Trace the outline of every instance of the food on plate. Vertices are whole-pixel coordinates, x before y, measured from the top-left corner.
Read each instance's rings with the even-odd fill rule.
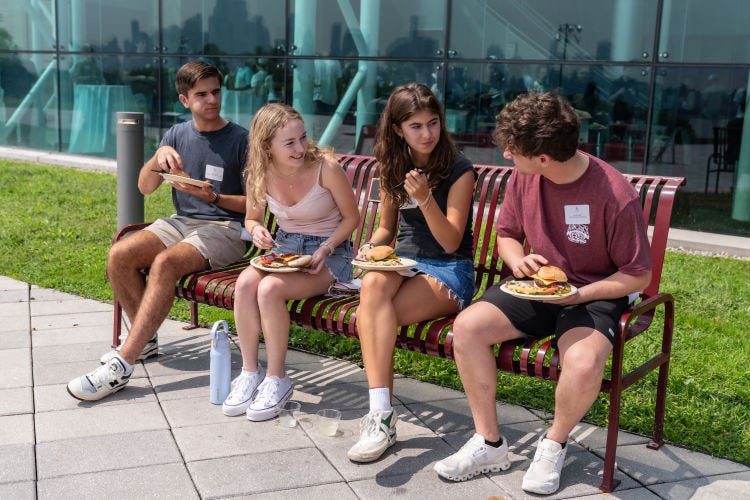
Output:
[[[567,276],[563,270],[556,266],[542,266],[535,274],[530,276],[534,281],[508,281],[505,286],[510,290],[516,293],[528,295],[564,295],[570,292],[571,288]]]
[[[309,267],[312,262],[312,255],[303,255],[290,253],[280,254],[270,253],[260,257],[259,262],[261,266],[272,268],[279,268],[294,267],[298,268]]]
[[[401,262],[394,252],[393,247],[386,245],[380,245],[363,249],[361,253],[364,258],[362,261],[372,264],[386,266],[398,266]]]

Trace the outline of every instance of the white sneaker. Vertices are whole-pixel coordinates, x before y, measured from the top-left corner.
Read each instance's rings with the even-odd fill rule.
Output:
[[[231,383],[231,391],[223,403],[222,408],[224,414],[228,416],[238,416],[246,412],[249,406],[252,401],[257,389],[264,377],[264,370],[259,364],[256,372],[247,372],[243,370]]]
[[[357,443],[348,450],[347,456],[351,461],[358,462],[371,462],[378,459],[388,448],[396,443],[397,436],[396,429],[396,425],[398,418],[394,409],[389,410],[372,410],[366,415],[362,419],[360,423],[360,437]]]
[[[100,366],[94,370],[78,378],[71,380],[67,386],[67,391],[74,397],[78,399],[92,401],[101,399],[123,388],[129,382],[130,374],[125,375],[125,366],[119,356],[115,356],[106,364]]]
[[[482,473],[497,472],[507,470],[511,465],[508,456],[507,438],[502,437],[502,445],[496,448],[485,443],[485,438],[476,432],[469,441],[462,446],[460,450],[435,464],[434,469],[440,476],[453,481],[464,481]]]
[[[136,359],[136,361],[146,360],[147,359],[158,355],[158,335],[155,335],[146,345]],[[117,354],[118,354],[123,344],[120,345],[120,346],[102,355],[100,359],[100,364],[106,364]]]
[[[537,444],[537,448],[532,462],[524,476],[522,484],[522,489],[528,492],[547,495],[556,492],[559,488],[560,478],[566,454],[567,447],[563,448],[561,444],[546,438],[544,434]]]
[[[247,409],[246,414],[248,419],[252,421],[261,421],[268,420],[277,416],[285,403],[289,400],[293,392],[292,384],[289,377],[279,378],[276,376],[266,376],[257,388],[257,393]]]

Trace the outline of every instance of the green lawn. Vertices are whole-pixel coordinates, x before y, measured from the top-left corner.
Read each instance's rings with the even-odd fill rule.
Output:
[[[673,294],[677,302],[674,345],[670,374],[665,431],[667,441],[750,464],[750,337],[747,333],[750,322],[750,261],[667,252],[662,289]],[[116,181],[114,175],[0,160],[0,275],[94,299],[112,301],[112,295],[104,274],[105,257],[116,225]],[[554,385],[527,378],[499,374],[498,397],[502,401],[552,411]],[[450,387],[461,388],[454,363],[408,352],[398,352],[396,358],[396,370],[411,377]],[[633,432],[648,434],[653,412],[653,389],[656,379],[653,374],[626,391],[623,403],[621,428]],[[359,361],[361,356],[356,341],[296,328],[289,339],[294,346],[321,353]],[[162,188],[146,199],[145,211],[147,220],[172,213],[169,189]],[[602,425],[606,422],[607,400],[601,397],[586,417],[587,421]],[[200,320],[207,325],[220,318],[232,320],[232,312],[202,306]],[[629,359],[637,357],[652,340],[639,338],[629,345]],[[184,320],[189,317],[185,301],[177,301],[170,316]]]

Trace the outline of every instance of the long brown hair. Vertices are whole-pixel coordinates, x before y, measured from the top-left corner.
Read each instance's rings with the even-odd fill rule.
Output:
[[[457,148],[445,127],[445,115],[440,102],[428,87],[420,83],[409,83],[398,87],[393,91],[388,100],[379,122],[374,149],[375,156],[379,163],[380,188],[385,195],[393,199],[398,207],[410,200],[402,184],[407,172],[414,168],[407,142],[394,131],[394,125],[398,127],[416,113],[424,110],[438,115],[440,122],[440,136],[423,171],[427,177],[430,188],[434,188],[443,180],[449,177],[458,154]],[[392,187],[401,184],[396,189]]]
[[[248,152],[245,171],[246,179],[246,190],[248,198],[259,207],[263,207],[267,204],[265,197],[267,184],[266,173],[271,160],[266,151],[278,130],[294,120],[300,120],[304,125],[304,120],[299,112],[291,106],[281,103],[271,103],[263,106],[255,114],[251,123],[248,144]],[[308,146],[305,155],[305,162],[316,163],[325,157],[336,160],[333,150],[329,148],[320,148],[313,140],[308,140]]]

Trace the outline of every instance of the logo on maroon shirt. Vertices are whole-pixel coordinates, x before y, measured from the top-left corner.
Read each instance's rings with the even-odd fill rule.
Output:
[[[568,240],[574,243],[583,244],[589,243],[590,236],[588,228],[588,225],[578,224],[568,224],[567,234]]]

